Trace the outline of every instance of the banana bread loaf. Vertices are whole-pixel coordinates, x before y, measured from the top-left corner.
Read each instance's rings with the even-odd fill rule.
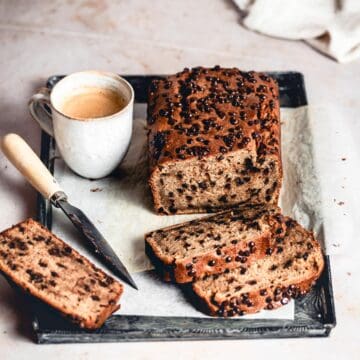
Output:
[[[163,214],[202,212],[214,212],[241,204],[277,204],[282,178],[282,171],[280,149],[280,132],[278,87],[274,79],[264,74],[253,72],[243,72],[235,68],[227,69],[216,66],[212,68],[192,68],[162,79],[153,81],[149,89],[148,110],[148,135],[150,170],[149,183],[152,191],[155,208],[158,213]]]
[[[162,274],[165,280],[172,280],[178,283],[190,282],[210,274],[221,273],[226,269],[241,267],[242,271],[253,261],[264,257],[270,246],[270,239],[272,235],[272,228],[276,222],[276,217],[280,216],[280,209],[275,206],[270,206],[257,209],[246,208],[242,209],[235,209],[218,214],[151,232],[145,235],[146,251],[149,257],[153,262],[158,271]]]
[[[32,295],[48,304],[81,327],[89,329],[99,328],[111,314],[119,308],[117,304],[123,290],[122,285],[99,269],[40,224],[32,219],[29,219],[16,225],[0,234],[0,270],[17,285]]]
[[[313,283],[320,275],[324,266],[324,260],[319,243],[315,240],[312,233],[304,229],[294,221],[288,218],[284,218],[281,223],[286,225],[286,231],[282,225],[275,239],[277,245],[273,252],[252,264],[244,272],[240,268],[227,271],[219,275],[210,275],[192,284],[193,291],[202,307],[206,312],[214,316],[222,316],[227,317],[253,313],[265,309],[273,309],[288,303],[290,298],[294,298],[309,291]]]

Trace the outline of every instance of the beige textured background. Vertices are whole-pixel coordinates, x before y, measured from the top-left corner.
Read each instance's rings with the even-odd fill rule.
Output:
[[[239,15],[231,1],[212,0],[184,1],[158,0],[113,1],[97,0],[73,1],[38,1],[0,0],[0,134],[14,131],[24,136],[35,149],[39,149],[39,127],[30,119],[27,109],[27,99],[49,75],[87,69],[99,69],[131,74],[172,73],[186,66],[218,64],[258,70],[296,70],[304,73],[316,131],[316,156],[320,165],[320,177],[324,207],[326,235],[334,251],[332,262],[338,324],[330,339],[275,340],[158,343],[45,346],[36,346],[29,340],[30,326],[26,305],[17,299],[4,280],[0,278],[0,343],[1,359],[116,359],[206,359],[235,357],[276,359],[283,356],[294,359],[335,358],[358,359],[360,353],[359,336],[360,304],[360,243],[355,228],[360,222],[358,207],[360,196],[360,118],[360,62],[341,65],[319,54],[303,43],[272,39],[245,30],[239,24]],[[0,154],[0,229],[4,228],[35,213],[35,193]]]

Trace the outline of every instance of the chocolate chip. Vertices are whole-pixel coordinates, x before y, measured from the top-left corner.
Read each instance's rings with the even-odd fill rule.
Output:
[[[35,272],[30,269],[26,270],[26,272],[29,276],[30,277],[30,281],[35,283],[39,283],[43,282],[44,279],[42,274],[38,272]]]
[[[70,254],[72,253],[72,248],[68,246],[67,245],[64,249],[65,254],[69,255]]]
[[[281,289],[280,288],[276,288],[274,292],[274,295],[277,296],[281,294]]]
[[[177,212],[177,208],[171,205],[169,208],[170,213],[174,214],[175,213]]]
[[[281,304],[284,305],[288,304],[289,300],[287,297],[283,297],[281,300]]]
[[[207,189],[208,185],[205,181],[198,183],[199,188],[204,190]]]
[[[285,223],[287,227],[291,228],[295,227],[295,222],[292,220],[290,219],[285,222]]]
[[[192,268],[192,269],[189,270],[187,274],[189,275],[187,276],[194,276],[196,274],[196,270]]]
[[[47,263],[45,261],[41,260],[40,259],[38,263],[40,267],[46,268],[47,267]]]
[[[49,254],[53,256],[60,257],[62,256],[62,253],[58,247],[54,246],[55,247],[50,248],[48,251]]]
[[[283,242],[285,240],[281,237],[276,237],[276,242],[279,244]]]

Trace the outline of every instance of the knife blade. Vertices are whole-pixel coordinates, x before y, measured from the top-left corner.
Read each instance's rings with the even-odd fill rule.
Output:
[[[77,229],[88,241],[97,257],[107,265],[112,271],[115,274],[134,288],[138,290],[137,286],[124,265],[104,237],[98,230],[88,217],[87,217],[83,211],[68,202],[66,193],[62,192],[57,192],[52,196],[50,200],[52,204],[61,209]]]
[[[2,140],[0,144],[3,152],[12,163],[33,186],[36,189],[55,206],[61,209],[80,232],[88,241],[97,257],[117,276],[126,282],[134,288],[138,289],[134,281],[125,267],[111,247],[95,226],[81,210],[69,203],[66,195],[53,176],[25,141],[21,137],[16,134],[7,134]]]

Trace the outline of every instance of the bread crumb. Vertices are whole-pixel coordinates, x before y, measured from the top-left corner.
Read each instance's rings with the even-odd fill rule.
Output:
[[[343,161],[346,161],[346,158],[344,157],[340,159]]]
[[[347,275],[350,276],[351,276],[351,272],[347,272]]]
[[[336,247],[340,247],[340,244],[339,243],[335,244],[336,243],[332,244],[332,246],[338,248]]]
[[[337,204],[340,206],[344,205],[345,203],[343,201],[339,201]]]
[[[90,191],[93,192],[100,192],[104,189],[98,187],[96,188],[91,188]]]

